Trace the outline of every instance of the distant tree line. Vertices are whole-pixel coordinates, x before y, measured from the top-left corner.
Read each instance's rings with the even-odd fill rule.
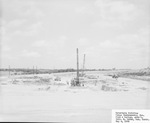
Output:
[[[5,68],[1,68],[0,71],[6,71],[17,72],[15,73],[20,72],[22,72],[24,74],[41,74],[50,73],[48,74],[53,73],[69,72],[76,72],[77,70],[72,68],[62,69],[35,69],[31,68],[33,69],[29,68],[31,69],[21,68],[10,68],[12,69]],[[113,68],[114,69],[86,69],[82,70],[84,69],[79,69],[79,71],[108,71],[117,70]]]

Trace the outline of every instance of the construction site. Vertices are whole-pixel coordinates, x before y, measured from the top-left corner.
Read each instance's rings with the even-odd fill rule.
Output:
[[[132,119],[136,118],[138,121],[135,123],[142,123],[140,122],[149,123],[150,119],[148,114],[150,107],[150,20],[150,0],[0,0],[0,88],[0,122],[28,122],[85,123],[134,123],[123,118]],[[133,113],[138,113],[134,118],[123,114],[125,114],[133,109]],[[120,115],[119,112],[125,112]]]
[[[121,70],[99,71],[85,71],[86,60],[84,53],[83,60],[83,66],[79,69],[79,52],[77,47],[76,52],[76,72],[68,72],[37,74],[36,73],[30,74],[19,74],[11,75],[11,71],[7,76],[1,76],[1,101],[1,113],[2,121],[38,121],[43,122],[47,121],[58,122],[92,122],[97,123],[101,122],[110,123],[111,112],[110,114],[111,109],[124,109],[122,108],[131,109],[145,109],[150,106],[147,99],[148,95],[150,91],[150,83],[146,80],[134,79],[127,77],[121,77],[121,73],[127,73],[127,71]],[[147,77],[149,77],[149,73],[147,72]],[[130,72],[128,69],[128,73]]]

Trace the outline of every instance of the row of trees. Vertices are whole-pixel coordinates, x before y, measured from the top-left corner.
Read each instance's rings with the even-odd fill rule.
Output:
[[[16,72],[29,73],[33,74],[31,73],[38,73],[36,74],[43,73],[53,73],[68,72],[76,72],[76,69],[71,68],[65,69],[38,69],[34,68],[30,69],[20,68],[9,68],[11,69],[7,68],[1,68],[0,71],[5,71]],[[114,69],[84,69],[84,71],[109,71]],[[79,71],[83,71],[83,69],[79,69]]]

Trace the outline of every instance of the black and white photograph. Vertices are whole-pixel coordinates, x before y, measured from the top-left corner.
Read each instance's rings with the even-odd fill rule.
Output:
[[[0,0],[0,122],[33,122],[80,123],[150,123],[150,118],[146,112],[150,110],[150,0]],[[133,110],[143,111],[145,114],[133,112]],[[131,112],[126,113],[129,109]]]

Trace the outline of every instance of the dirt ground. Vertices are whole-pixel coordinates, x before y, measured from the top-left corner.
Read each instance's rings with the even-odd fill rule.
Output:
[[[103,73],[97,72],[87,72],[86,74],[87,76],[82,78],[81,81],[84,86],[78,87],[71,87],[70,84],[71,79],[77,74],[73,73],[65,73],[49,74],[27,75],[18,75],[7,77],[9,76],[1,76],[0,79],[1,83],[0,88],[0,121],[26,121],[45,122],[43,121],[52,122],[69,122],[92,123],[90,122],[99,123],[111,123],[111,113],[112,109],[150,109],[149,101],[150,103],[150,83],[147,81],[137,80],[126,78],[121,78],[115,79]],[[61,81],[54,80],[58,77],[61,77]]]

